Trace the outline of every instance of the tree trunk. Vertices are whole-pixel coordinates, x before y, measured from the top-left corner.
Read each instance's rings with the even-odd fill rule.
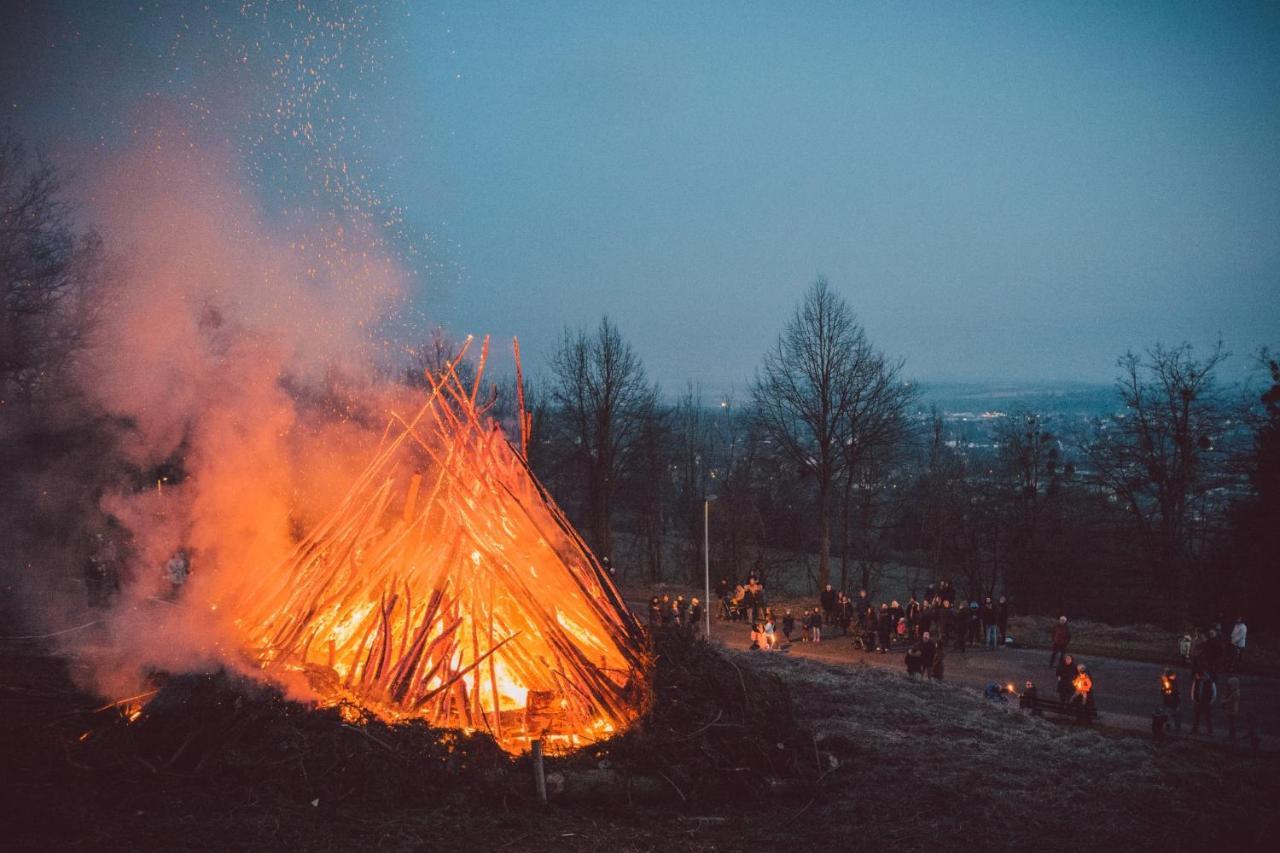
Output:
[[[823,591],[830,580],[830,551],[831,529],[830,507],[831,501],[831,478],[828,472],[824,470],[820,472],[818,509],[820,530],[819,571],[819,591]]]

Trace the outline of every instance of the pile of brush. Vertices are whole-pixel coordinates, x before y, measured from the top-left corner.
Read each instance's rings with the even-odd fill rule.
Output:
[[[511,761],[490,737],[432,728],[419,721],[390,725],[350,707],[317,708],[285,698],[277,688],[222,671],[214,674],[173,676],[161,679],[159,689],[132,723],[123,714],[94,728],[76,750],[75,760],[85,766],[131,776],[194,777],[226,784],[270,784],[276,793],[301,801],[421,805],[469,780],[482,784],[486,774],[507,767]]]
[[[651,637],[655,662],[651,688],[654,695],[647,714],[627,732],[583,753],[597,760],[605,760],[621,772],[638,777],[653,776],[666,782],[683,800],[702,801],[727,798],[742,802],[758,795],[810,791],[812,782],[831,769],[832,757],[819,751],[811,734],[796,722],[788,690],[779,678],[736,665],[731,656],[680,628],[661,628]]]
[[[319,708],[286,699],[276,687],[223,672],[215,674],[162,677],[140,716],[130,723],[121,713],[99,723],[73,752],[78,764],[123,775],[196,778],[226,784],[270,782],[276,792],[291,799],[345,804],[420,805],[470,787],[519,799],[535,796],[531,758],[512,759],[486,734],[432,728],[420,721],[387,724],[353,706]],[[662,630],[653,637],[654,666],[648,712],[628,732],[567,756],[548,758],[545,765],[551,796],[569,799],[705,801],[809,790],[809,783],[828,769],[811,736],[796,724],[787,690],[779,679],[736,666],[729,656],[684,632]]]

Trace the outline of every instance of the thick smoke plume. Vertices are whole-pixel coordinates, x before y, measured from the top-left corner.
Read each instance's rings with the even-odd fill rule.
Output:
[[[374,340],[374,331],[402,302],[403,276],[370,237],[337,220],[268,222],[235,177],[237,164],[228,152],[193,145],[181,134],[158,134],[148,143],[115,160],[88,197],[86,210],[118,256],[119,281],[100,306],[97,346],[83,368],[82,387],[94,405],[122,425],[121,451],[142,482],[120,483],[101,494],[98,507],[128,530],[127,566],[121,592],[104,615],[105,633],[76,634],[74,654],[89,662],[93,689],[110,698],[137,691],[148,669],[189,670],[237,662],[235,630],[221,615],[244,581],[277,565],[301,530],[347,487],[376,443],[394,390],[377,382],[374,368],[386,345]],[[177,596],[163,567],[181,549],[190,554],[192,574]]]

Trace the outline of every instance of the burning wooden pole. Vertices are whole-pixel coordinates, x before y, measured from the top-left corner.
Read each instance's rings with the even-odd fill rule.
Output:
[[[457,375],[457,358],[430,379],[430,394],[413,417],[393,416],[380,448],[332,513],[299,543],[283,564],[249,584],[232,606],[236,621],[265,669],[324,670],[331,701],[351,701],[386,719],[421,717],[436,725],[486,729],[510,751],[561,749],[599,739],[628,725],[637,716],[649,663],[638,627],[606,573],[527,466],[530,419],[524,410],[523,377],[518,375],[520,447],[511,445],[477,401],[489,348],[485,339],[475,381],[466,386]],[[538,715],[555,717],[550,726],[529,726],[533,697],[542,697]]]

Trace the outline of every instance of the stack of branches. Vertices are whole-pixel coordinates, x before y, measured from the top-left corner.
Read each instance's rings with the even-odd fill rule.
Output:
[[[466,788],[478,789],[509,764],[510,759],[489,736],[433,728],[417,720],[390,726],[349,706],[318,708],[289,700],[275,687],[224,672],[167,677],[135,722],[118,712],[100,719],[70,756],[75,764],[121,778],[170,780],[195,779],[202,785],[252,786],[270,779],[274,794],[301,803],[316,800],[332,805],[420,806],[437,802],[442,795]]]
[[[285,699],[278,687],[221,672],[211,675],[157,676],[158,689],[132,723],[120,712],[105,714],[69,757],[73,763],[138,781],[190,779],[204,785],[245,786],[270,778],[275,794],[293,802],[321,801],[349,806],[432,806],[468,790],[533,802],[534,795],[528,757],[513,760],[488,733],[433,728],[420,719],[388,724],[352,703],[322,708]],[[648,710],[629,731],[566,756],[548,759],[547,771],[589,798],[636,798],[678,800],[693,804],[744,804],[775,793],[812,794],[813,785],[829,768],[812,735],[796,722],[785,685],[775,676],[737,666],[730,656],[679,629],[655,633],[651,650],[656,658]]]
[[[828,768],[829,757],[819,753],[814,738],[795,719],[788,690],[778,677],[739,667],[727,654],[681,629],[659,629],[652,637],[655,666],[652,683],[653,696],[646,714],[627,732],[582,754],[597,760],[605,759],[626,775],[659,777],[675,788],[681,798],[691,802],[726,798],[740,802],[779,791],[805,792]]]
[[[421,717],[437,725],[484,729],[514,753],[539,736],[559,748],[599,739],[626,725],[637,714],[646,665],[640,629],[593,555],[529,469],[522,450],[511,446],[477,400],[488,350],[486,338],[474,382],[467,388],[456,369],[467,348],[428,381],[431,393],[413,418],[394,417],[382,447],[331,514],[304,538],[281,566],[252,578],[223,612],[232,612],[265,669],[305,670],[322,696],[352,698],[390,719]]]

